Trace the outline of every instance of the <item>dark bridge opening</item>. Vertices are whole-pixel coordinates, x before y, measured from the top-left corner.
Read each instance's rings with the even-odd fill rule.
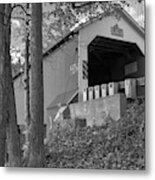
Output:
[[[144,57],[142,53],[136,44],[137,43],[132,43],[119,40],[116,40],[99,36],[98,36],[89,44],[88,49],[88,85],[90,86],[99,85],[104,83],[121,81],[125,79],[126,78],[133,77],[137,77],[144,76],[144,67],[145,63],[144,61]]]

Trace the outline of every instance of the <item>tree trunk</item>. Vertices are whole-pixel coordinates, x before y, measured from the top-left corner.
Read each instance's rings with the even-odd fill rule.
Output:
[[[30,94],[29,79],[30,79],[29,76],[29,34],[30,36],[29,29],[29,18],[27,14],[26,16],[26,37],[25,52],[25,80],[26,84],[25,82],[26,86],[25,88],[26,94],[25,102],[26,108],[26,112],[25,116],[27,128],[29,126],[30,122]],[[27,9],[27,13],[29,9],[29,3],[28,2],[26,7]]]
[[[30,99],[30,111],[31,115],[30,128],[29,156],[28,163],[28,167],[43,167],[45,158],[44,157],[44,139],[43,114],[43,74],[42,53],[42,5],[40,4],[33,3],[32,6],[32,12],[31,19],[32,17],[31,32],[31,76]]]
[[[29,86],[30,82],[29,71],[30,66],[29,59],[29,51],[30,47],[29,49],[30,42],[29,38],[30,34],[29,29],[30,25],[29,24],[29,18],[27,14],[25,19],[26,23],[26,33],[25,40],[26,38],[25,47],[25,129],[26,131],[25,135],[25,139],[24,146],[27,148],[24,148],[23,159],[23,164],[25,167],[25,162],[27,154],[28,148],[27,150],[29,143],[29,133],[30,117],[30,84]],[[28,2],[26,8],[28,14],[29,7],[29,4]]]
[[[15,99],[13,82],[12,75],[11,63],[10,50],[10,44],[11,26],[11,4],[6,4],[5,7],[5,12],[6,20],[5,25],[6,23],[5,36],[5,41],[6,39],[5,46],[5,59],[6,65],[5,69],[6,75],[6,81],[5,79],[6,84],[7,102],[7,126],[7,142],[8,160],[8,166],[11,167],[20,167],[21,165],[21,157],[20,140],[20,136],[17,124],[16,108],[15,103]]]
[[[4,5],[2,4],[0,4],[0,166],[4,166],[5,164],[5,158],[6,136],[6,126],[5,109],[5,100],[6,96],[5,91],[5,79],[4,75],[5,71],[4,69],[5,65],[5,45],[4,32],[5,34],[4,25]]]

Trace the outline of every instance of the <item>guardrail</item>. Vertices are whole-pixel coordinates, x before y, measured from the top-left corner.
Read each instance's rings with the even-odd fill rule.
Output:
[[[124,91],[125,94],[127,98],[136,98],[137,94],[136,90],[138,86],[145,86],[145,78],[143,77],[139,78],[130,78],[123,81],[117,82],[111,82],[107,84],[97,85],[93,87],[89,87],[83,91],[83,101],[89,101],[94,99],[103,98],[107,96],[109,96],[113,95],[122,91]]]

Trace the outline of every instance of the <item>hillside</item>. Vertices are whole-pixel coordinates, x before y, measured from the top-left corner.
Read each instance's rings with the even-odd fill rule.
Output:
[[[116,122],[109,118],[107,120],[105,124],[101,127],[92,127],[79,128],[75,129],[69,128],[64,129],[58,128],[53,132],[51,132],[51,137],[50,141],[46,147],[47,166],[54,168],[64,168],[97,169],[122,169],[127,170],[131,169],[136,170],[141,170],[145,169],[145,112],[145,101],[142,97],[133,101],[128,102],[126,115],[123,118]]]

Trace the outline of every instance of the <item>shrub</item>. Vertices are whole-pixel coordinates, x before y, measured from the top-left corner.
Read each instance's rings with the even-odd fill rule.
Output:
[[[63,128],[59,127],[51,132],[51,137],[46,149],[47,166],[54,168],[72,168],[95,169],[123,169],[128,170],[132,169],[137,170],[141,170],[145,169],[145,137],[144,104],[145,100],[141,98],[129,103],[128,104],[126,115],[123,118],[116,122],[109,118],[107,118],[106,122],[103,126],[99,127],[96,126],[90,127],[79,128],[75,129],[67,127],[68,128]]]

